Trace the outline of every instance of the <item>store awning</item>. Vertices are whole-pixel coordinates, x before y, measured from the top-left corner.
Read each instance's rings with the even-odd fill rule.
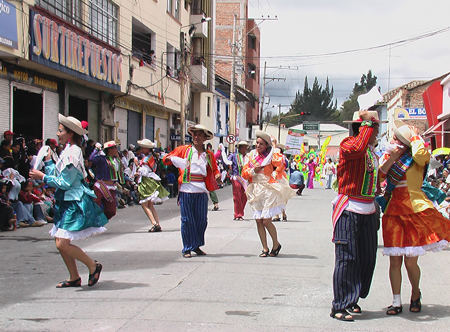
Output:
[[[431,135],[435,133],[436,129],[440,127],[442,125],[447,121],[449,120],[448,118],[444,120],[439,122],[439,123],[427,129],[423,134],[423,136]]]

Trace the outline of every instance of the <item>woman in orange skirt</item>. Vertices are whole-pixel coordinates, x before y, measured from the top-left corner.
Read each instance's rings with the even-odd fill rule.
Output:
[[[421,312],[421,294],[419,286],[421,272],[418,263],[418,257],[429,251],[437,252],[447,247],[450,240],[450,221],[435,209],[432,203],[421,190],[423,179],[424,171],[430,160],[430,153],[425,149],[423,140],[418,134],[418,128],[407,125],[397,119],[394,123],[394,134],[390,147],[380,163],[384,163],[380,168],[380,181],[386,179],[387,183],[385,198],[387,203],[382,220],[384,247],[383,254],[390,257],[389,277],[393,294],[393,304],[387,308],[386,315],[397,315],[403,311],[401,299],[401,285],[402,279],[401,268],[404,261],[412,289],[409,311],[416,313]]]

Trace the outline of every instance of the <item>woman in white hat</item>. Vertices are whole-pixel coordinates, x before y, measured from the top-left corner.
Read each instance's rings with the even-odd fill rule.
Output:
[[[279,178],[285,167],[283,156],[276,147],[270,136],[265,132],[257,130],[255,133],[257,137],[256,149],[249,153],[248,160],[242,171],[242,175],[249,183],[246,192],[249,204],[253,210],[253,216],[256,220],[258,233],[263,247],[260,257],[265,257],[269,256],[274,257],[278,255],[281,249],[281,245],[278,240],[277,231],[272,222],[272,217],[277,214],[281,213],[285,208],[287,201],[295,195],[295,191],[287,185],[277,182],[276,178]],[[273,244],[273,249],[269,252],[267,241],[266,228],[271,237]],[[275,178],[271,175],[275,172],[276,174]]]
[[[421,294],[419,285],[421,272],[418,263],[418,257],[429,251],[437,252],[448,247],[450,239],[450,221],[437,211],[434,206],[421,189],[423,180],[424,171],[430,161],[430,155],[425,147],[416,127],[411,127],[396,119],[394,123],[394,134],[386,153],[382,158],[383,163],[379,171],[381,181],[386,179],[387,183],[384,196],[377,199],[384,211],[382,222],[384,246],[383,254],[390,257],[389,275],[393,294],[393,303],[388,308],[386,315],[397,315],[402,312],[401,291],[402,277],[401,268],[404,261],[412,289],[411,299],[409,309],[413,313],[421,312]]]
[[[149,230],[149,232],[159,232],[162,230],[160,224],[158,215],[154,205],[156,203],[161,203],[168,199],[170,194],[161,184],[161,179],[156,173],[158,162],[158,157],[153,150],[157,145],[150,140],[145,138],[137,142],[141,148],[144,155],[144,157],[141,161],[138,171],[140,175],[138,189],[140,196],[140,203],[144,211],[152,223],[152,226]]]
[[[55,165],[52,160],[50,150],[45,159],[45,168],[46,174],[36,170],[30,171],[30,178],[41,180],[47,185],[57,188],[55,195],[55,211],[54,224],[50,233],[55,239],[57,249],[59,250],[69,272],[69,279],[59,283],[56,288],[79,287],[83,284],[77,268],[76,260],[81,261],[89,268],[88,286],[93,286],[99,281],[102,265],[88,256],[81,248],[72,244],[72,240],[85,239],[90,236],[102,233],[107,229],[103,227],[108,223],[108,219],[94,201],[95,193],[85,185],[84,179],[87,175],[84,166],[84,162],[81,147],[82,136],[88,132],[82,128],[80,121],[72,117],[66,117],[60,114],[59,119],[60,123],[58,132],[59,144],[65,147]]]

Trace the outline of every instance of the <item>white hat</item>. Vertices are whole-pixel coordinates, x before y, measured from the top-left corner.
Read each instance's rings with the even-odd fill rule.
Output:
[[[190,135],[193,136],[193,132],[196,131],[202,131],[205,133],[207,141],[213,138],[214,137],[213,133],[209,130],[203,125],[197,124],[197,125],[189,127],[188,130],[187,130]]]
[[[135,145],[131,144],[129,144],[128,147],[129,150],[134,150],[135,149]]]
[[[280,149],[285,150],[285,145],[280,143],[279,143],[275,146]]]
[[[400,120],[395,120],[394,123],[393,130],[396,137],[403,143],[410,147],[411,147],[411,139],[412,135],[410,127],[402,121]]]
[[[248,142],[244,140],[240,140],[237,145],[238,146],[249,146],[249,143]]]
[[[107,141],[109,142],[105,142],[103,146],[104,149],[110,148],[116,146],[116,142],[114,141]]]
[[[65,115],[59,114],[59,122],[66,127],[74,132],[79,135],[84,135],[88,133],[88,131],[82,128],[81,122],[77,119],[73,117],[69,116],[67,117],[63,116]]]
[[[368,112],[372,119],[371,121],[378,123],[387,123],[387,121],[380,121],[379,119],[378,112],[376,111],[371,111],[369,110]],[[357,112],[354,112],[352,121],[342,121],[345,123],[353,123],[362,122],[362,120],[360,117],[359,111],[355,111]]]
[[[145,148],[149,148],[151,149],[156,147],[156,144],[151,141],[151,140],[144,138],[143,140],[139,140],[137,141],[138,145]]]
[[[271,144],[271,140],[270,135],[265,132],[260,130],[256,130],[255,133],[256,137],[258,137],[262,139],[268,144],[270,145]]]

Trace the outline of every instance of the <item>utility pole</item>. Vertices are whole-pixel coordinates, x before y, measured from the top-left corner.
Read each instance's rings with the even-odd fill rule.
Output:
[[[186,72],[185,67],[185,63],[186,49],[184,39],[184,32],[180,32],[181,61],[180,66],[180,91],[181,89],[180,98],[180,145],[185,145],[185,134],[186,130],[185,125],[185,85],[186,79],[185,74]]]
[[[233,19],[233,27],[232,46],[231,44],[232,50],[232,72],[230,88],[230,103],[229,126],[229,133],[235,136],[236,130],[236,105],[235,94],[234,89],[235,91],[236,67],[236,28],[237,14],[234,14]],[[229,147],[230,152],[234,152],[234,144],[231,144]]]

